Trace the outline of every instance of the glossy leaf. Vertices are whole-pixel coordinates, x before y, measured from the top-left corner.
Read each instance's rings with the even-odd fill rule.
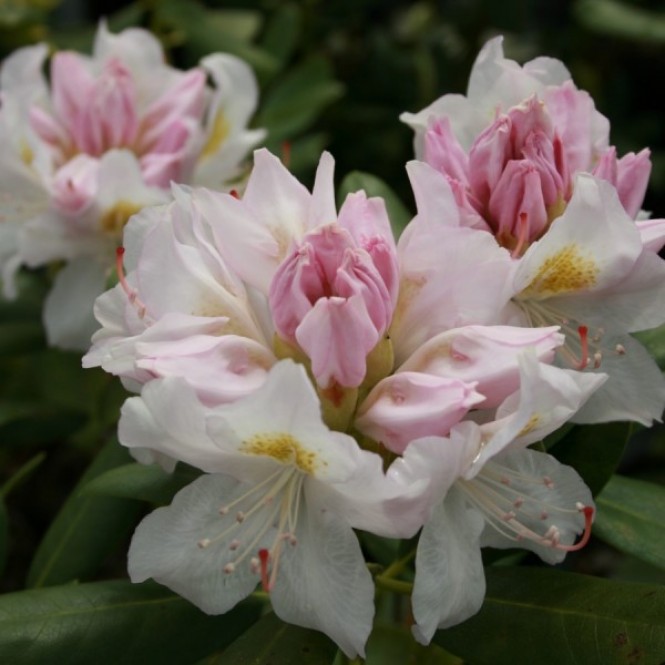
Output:
[[[332,78],[332,68],[324,58],[315,55],[300,65],[292,69],[289,74],[274,83],[264,97],[254,125],[268,128],[270,141],[274,143],[284,140],[307,128],[324,108],[340,97],[343,91],[341,84]]]
[[[110,469],[130,461],[129,453],[114,440],[105,446],[78,483],[58,513],[40,544],[31,565],[28,576],[28,587],[38,587],[55,585],[75,580],[85,579],[96,572],[100,565],[133,528],[142,509],[142,503],[124,499],[79,495],[80,490],[93,478]]]
[[[109,581],[18,592],[0,596],[0,662],[27,665],[41,665],[45,663],[65,663],[69,665],[103,665],[159,663],[166,665],[188,665],[216,650],[223,648],[246,629],[256,618],[260,609],[258,602],[250,599],[223,616],[207,616],[187,601],[155,583],[136,585],[123,581]]]
[[[364,190],[368,196],[375,196],[382,197],[385,201],[394,234],[397,238],[412,217],[411,213],[388,185],[381,179],[369,173],[358,171],[353,171],[344,178],[339,189],[339,196],[342,201],[347,194],[360,190]]]
[[[262,618],[226,649],[223,655],[223,663],[241,663],[245,665],[290,665],[294,663],[301,665],[331,665],[338,648],[332,641],[320,632],[303,628],[282,622],[275,614],[271,613]]]
[[[295,3],[289,3],[278,7],[267,25],[262,42],[263,48],[271,54],[284,66],[297,46],[302,26],[302,18],[301,11]]]
[[[634,430],[634,424],[621,422],[588,426],[576,426],[548,451],[558,459],[561,463],[569,465],[576,469],[595,496],[604,486],[617,468],[627,442]]]
[[[640,558],[647,562],[665,569],[665,488],[655,484],[614,475],[596,499],[598,511],[594,525],[594,534],[620,550]]]
[[[619,582],[542,568],[490,568],[486,570],[488,586],[485,601],[480,613],[458,626],[437,632],[433,641],[475,665],[513,665],[517,663],[536,663],[540,665],[584,664],[596,663],[606,665],[660,665],[665,653],[665,587]]]
[[[102,495],[141,500],[156,504],[169,504],[174,494],[194,480],[201,474],[195,470],[179,465],[173,473],[168,473],[158,466],[134,463],[120,466],[104,473],[92,480],[83,487],[80,495]]]

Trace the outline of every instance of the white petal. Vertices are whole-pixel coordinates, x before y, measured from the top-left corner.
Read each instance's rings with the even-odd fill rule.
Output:
[[[335,641],[348,657],[364,656],[365,644],[371,630],[374,611],[374,586],[356,537],[348,523],[332,513],[316,500],[315,487],[306,489],[306,502],[301,508],[297,531],[298,544],[294,546],[285,543],[271,600],[276,614],[288,622],[322,631]]]
[[[250,569],[249,558],[235,567],[234,573],[225,573],[224,567],[238,557],[237,550],[230,550],[229,545],[234,538],[244,542],[251,537],[254,526],[249,519],[242,524],[236,523],[234,515],[220,516],[219,507],[248,492],[249,487],[223,475],[214,474],[203,476],[178,492],[170,506],[157,509],[140,523],[133,537],[128,556],[129,575],[133,582],[139,582],[152,578],[189,600],[208,614],[220,614],[229,610],[254,590],[259,579]],[[269,543],[275,529],[268,531],[257,544],[256,549]],[[215,541],[214,537],[222,533],[230,524],[235,525],[228,537]],[[206,547],[198,546],[205,538],[214,541]]]
[[[519,509],[513,508],[516,520],[536,534],[544,536],[552,526],[559,530],[561,544],[567,546],[572,545],[578,535],[584,531],[585,519],[583,513],[577,509],[578,504],[594,507],[590,491],[578,474],[573,468],[559,463],[553,456],[537,451],[526,449],[507,453],[498,457],[488,465],[494,475],[509,474],[510,484],[492,484],[493,497],[500,495],[505,498],[505,505],[511,508],[517,496],[523,501]],[[481,545],[504,549],[518,547],[533,551],[543,560],[552,564],[562,561],[566,555],[565,551],[526,537],[516,541],[514,536],[510,537],[501,533],[488,522],[481,538]],[[477,480],[471,481],[470,485],[475,484],[482,478],[482,473]],[[504,532],[509,533],[508,529],[503,525]]]
[[[485,581],[480,551],[479,537],[485,523],[479,512],[468,506],[461,494],[453,489],[446,497],[444,501],[436,506],[430,519],[425,525],[421,534],[416,555],[416,574],[412,599],[413,609],[416,625],[413,630],[415,638],[423,644],[428,644],[437,629],[451,627],[473,616],[481,607],[485,592]]]
[[[106,280],[106,268],[97,261],[84,256],[69,263],[58,273],[53,287],[46,298],[43,315],[47,338],[49,345],[72,350],[86,350],[90,347],[92,334],[98,327],[93,315],[93,304],[104,288]]]

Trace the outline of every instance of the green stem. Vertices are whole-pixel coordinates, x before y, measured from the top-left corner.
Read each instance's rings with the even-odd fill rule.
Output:
[[[381,574],[373,579],[378,587],[404,595],[411,595],[413,588],[413,583],[386,578]]]
[[[6,482],[2,488],[0,488],[0,497],[7,497],[11,491],[17,487],[43,462],[46,457],[46,453],[42,452],[32,458],[27,462],[9,479]]]
[[[387,579],[397,577],[402,571],[407,564],[415,557],[416,552],[417,551],[413,550],[400,559],[393,562],[380,576]]]

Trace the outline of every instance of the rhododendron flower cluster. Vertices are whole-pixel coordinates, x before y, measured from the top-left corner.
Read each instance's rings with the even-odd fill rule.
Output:
[[[104,288],[127,218],[145,206],[168,201],[170,181],[201,184],[228,189],[242,174],[241,163],[249,150],[263,138],[264,132],[245,128],[257,104],[258,89],[251,69],[237,57],[215,53],[203,59],[199,67],[183,72],[166,65],[160,43],[148,32],[134,27],[113,36],[102,22],[97,32],[91,58],[66,50],[52,55],[48,84],[42,72],[48,49],[44,44],[21,49],[5,60],[0,77],[1,108],[0,113],[0,267],[5,296],[15,295],[14,274],[21,265],[34,267],[65,260],[68,265],[59,273],[45,306],[44,318],[49,342],[67,348],[85,348],[94,327],[91,305]]]
[[[174,186],[170,202],[142,210],[128,222],[117,258],[118,284],[98,299],[94,311],[100,326],[82,363],[105,368],[136,394],[123,405],[118,437],[139,461],[172,469],[180,461],[200,469],[202,476],[139,524],[129,551],[129,571],[134,582],[154,577],[211,614],[227,611],[261,585],[281,619],[326,632],[350,658],[363,653],[373,620],[373,583],[353,528],[390,538],[418,537],[412,598],[415,638],[426,645],[438,629],[455,625],[479,611],[486,590],[480,548],[524,548],[553,564],[587,543],[595,513],[592,495],[577,472],[533,445],[567,423],[628,419],[647,424],[661,416],[665,402],[665,381],[648,354],[628,334],[664,323],[665,311],[649,304],[665,298],[665,267],[655,252],[663,236],[663,223],[636,221],[649,171],[647,152],[618,159],[608,144],[608,124],[558,62],[540,58],[522,68],[503,58],[498,40],[480,52],[467,97],[448,96],[408,120],[416,127],[417,160],[407,164],[418,212],[396,240],[383,200],[359,190],[335,206],[332,156],[322,154],[311,192],[268,150],[258,150],[243,193]]]

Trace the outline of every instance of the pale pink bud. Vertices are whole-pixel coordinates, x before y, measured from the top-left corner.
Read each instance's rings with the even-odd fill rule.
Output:
[[[450,122],[447,116],[434,121],[425,134],[424,143],[424,161],[441,173],[452,179],[464,184],[468,184],[468,158],[451,129]]]
[[[79,154],[56,172],[51,184],[54,207],[69,215],[77,215],[81,213],[89,206],[97,191],[98,183],[99,161],[86,155]]]
[[[511,119],[504,115],[498,118],[477,137],[469,152],[469,180],[472,192],[482,206],[486,206],[488,202],[492,191],[498,182],[508,161],[513,158],[511,146]]]
[[[489,205],[489,213],[496,233],[503,238],[520,238],[530,242],[537,239],[547,227],[548,215],[542,191],[540,175],[537,168],[528,160],[513,160],[508,163],[499,181],[491,194]]]
[[[205,100],[205,84],[206,80],[204,72],[198,69],[193,69],[185,74],[147,109],[141,123],[141,135],[138,151],[149,151],[166,152],[163,147],[163,135],[172,132],[174,124],[181,124],[182,119],[191,119],[199,123],[204,110]],[[158,144],[162,144],[162,149],[158,148]]]
[[[51,74],[52,102],[55,113],[67,130],[71,133],[75,130],[80,115],[84,106],[88,104],[95,84],[94,78],[88,69],[84,60],[80,55],[70,52],[61,52],[54,55],[51,62]]]
[[[511,139],[512,153],[513,157],[518,157],[522,155],[525,143],[530,135],[537,132],[549,137],[553,137],[553,129],[551,119],[543,104],[537,97],[533,96],[523,103],[510,109],[508,113],[511,123]]]
[[[483,401],[483,397],[474,390],[476,384],[415,372],[400,372],[380,382],[370,393],[361,406],[355,425],[363,433],[371,437],[396,453],[401,454],[412,440],[428,436],[446,436],[452,427],[458,423],[473,406]]]
[[[378,342],[390,324],[394,307],[393,297],[370,253],[357,245],[348,231],[335,224],[321,227],[307,234],[300,245],[279,266],[270,286],[269,301],[276,330],[279,336],[290,343],[299,345],[311,359],[313,372],[319,384],[325,388],[333,380],[346,387],[355,387],[361,383],[366,370],[366,356]],[[391,261],[384,246],[376,255],[383,264]]]
[[[563,198],[568,189],[568,184],[564,178],[566,174],[565,164],[563,162],[557,163],[563,156],[562,152],[557,150],[556,146],[561,146],[560,141],[555,142],[540,130],[536,130],[526,137],[523,149],[523,154],[538,171],[540,178],[540,184],[544,202],[547,207],[554,205]]]
[[[101,75],[96,81],[85,104],[80,107],[76,125],[70,126],[75,141],[79,149],[91,155],[99,155],[111,148],[131,145],[136,136],[138,129],[138,114],[136,106],[136,96],[133,79],[128,69],[118,59],[111,59],[106,63]]]
[[[651,171],[650,151],[646,148],[636,154],[632,152],[625,155],[618,161],[618,170],[616,186],[620,200],[630,217],[635,219],[642,206]]]

